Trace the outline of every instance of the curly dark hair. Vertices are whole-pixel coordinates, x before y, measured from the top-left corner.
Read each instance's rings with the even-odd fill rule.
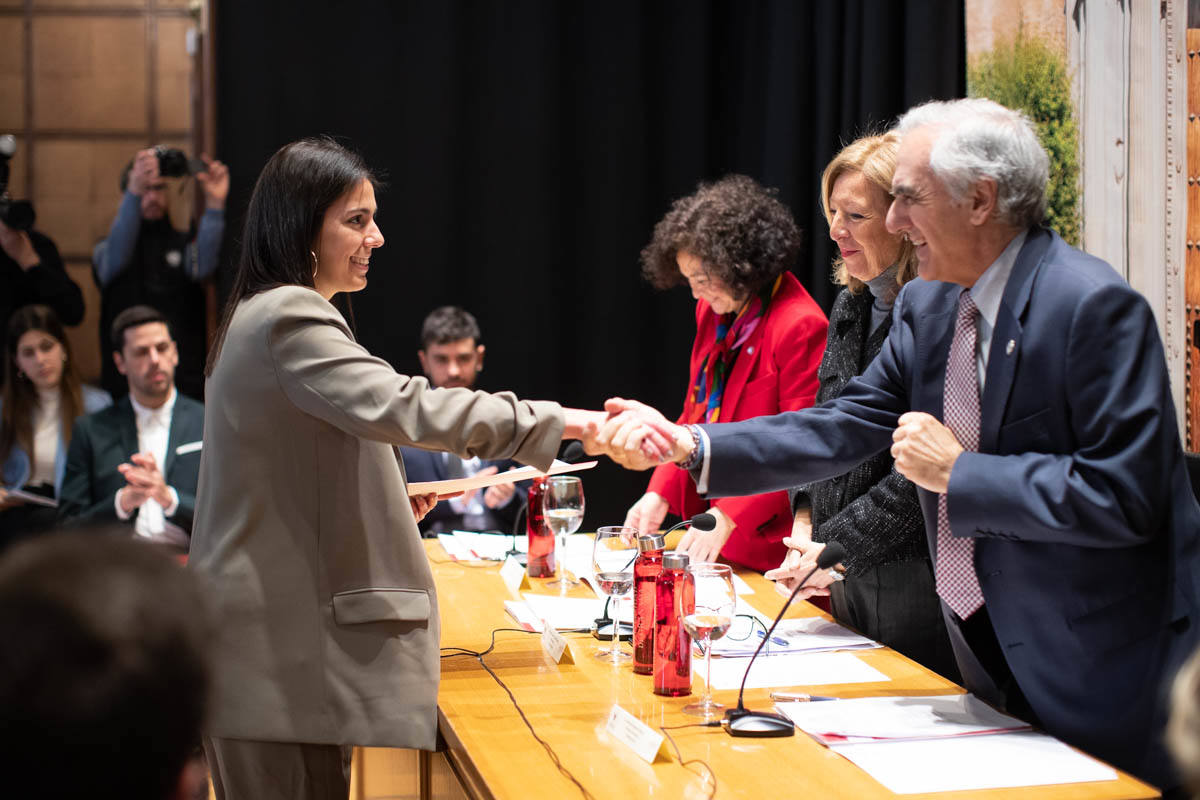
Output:
[[[707,275],[727,284],[738,299],[757,291],[793,265],[799,252],[801,234],[788,208],[775,198],[776,190],[764,188],[750,177],[735,174],[726,176],[711,184],[700,184],[695,193],[674,202],[670,210],[655,227],[652,240],[641,252],[642,273],[656,288],[668,288],[685,282],[676,263],[677,252],[685,251],[699,258]]]

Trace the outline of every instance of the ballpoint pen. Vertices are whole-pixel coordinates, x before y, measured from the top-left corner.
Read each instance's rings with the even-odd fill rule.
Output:
[[[772,636],[770,641],[773,644],[780,646],[786,646],[789,644],[787,640],[777,636]],[[755,633],[759,638],[763,638],[765,636],[764,632],[756,629]]]
[[[839,698],[826,696],[817,696],[798,692],[772,691],[770,694],[770,699],[777,702],[807,702],[830,701],[836,700]]]

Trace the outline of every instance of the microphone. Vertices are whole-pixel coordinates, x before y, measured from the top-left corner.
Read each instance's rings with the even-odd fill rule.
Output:
[[[712,531],[716,526],[716,518],[710,513],[705,512],[696,515],[673,526],[663,533],[663,536],[685,526],[690,526],[702,531]],[[614,622],[609,616],[609,610],[612,599],[611,595],[606,602],[601,618],[595,618],[592,633],[597,638],[611,639],[611,626]],[[632,626],[627,623],[619,623],[618,634],[624,641],[630,641],[632,637]],[[636,555],[622,568],[627,570],[637,557]]]
[[[797,585],[767,631],[747,666],[739,692],[737,708],[727,710],[720,724],[732,737],[784,737],[794,735],[794,723],[783,715],[771,712],[756,712],[745,709],[743,699],[746,681],[755,659],[773,633],[790,604],[811,577],[819,570],[829,569],[845,558],[845,548],[839,542],[828,542],[818,557],[816,564]]]
[[[702,531],[712,531],[716,526],[716,517],[707,511],[696,515],[673,526],[663,533],[664,536],[682,527],[690,526]]]

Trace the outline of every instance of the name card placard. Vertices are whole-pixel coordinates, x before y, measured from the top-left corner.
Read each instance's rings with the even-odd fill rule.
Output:
[[[508,556],[500,568],[500,575],[507,588],[515,595],[519,594],[521,590],[532,588],[524,567],[512,557]]]
[[[546,621],[544,624],[541,640],[543,651],[554,662],[560,664],[575,664],[572,654],[565,638]]]
[[[618,741],[630,748],[637,756],[649,763],[653,763],[659,753],[664,747],[664,737],[615,703],[611,709],[605,725],[606,732]]]

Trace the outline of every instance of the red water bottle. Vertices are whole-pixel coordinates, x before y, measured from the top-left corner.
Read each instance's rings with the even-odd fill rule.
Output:
[[[637,540],[638,555],[633,566],[634,576],[633,598],[634,606],[633,635],[633,672],[648,675],[653,674],[655,605],[656,581],[662,569],[662,559],[665,546],[665,538],[662,534],[638,535]]]
[[[653,669],[654,693],[672,697],[687,695],[691,693],[691,638],[684,628],[683,618],[694,611],[694,580],[688,571],[689,557],[685,553],[670,552],[663,555],[662,568],[656,582],[656,598],[654,635],[655,641]]]
[[[526,515],[528,544],[527,573],[528,577],[550,577],[554,575],[556,566],[555,555],[555,536],[545,523],[543,511],[543,497],[545,490],[545,476],[532,479],[528,494],[527,517]]]

